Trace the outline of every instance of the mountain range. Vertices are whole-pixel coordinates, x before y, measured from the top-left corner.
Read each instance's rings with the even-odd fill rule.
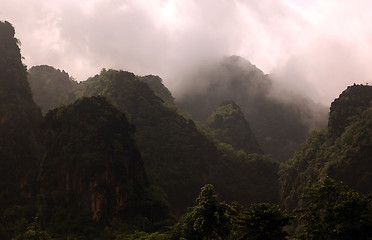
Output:
[[[213,199],[212,184],[219,199],[231,203],[236,201],[245,206],[262,203],[277,204],[288,211],[305,206],[301,196],[312,186],[330,177],[347,185],[361,194],[371,194],[372,158],[372,87],[361,85],[350,86],[331,104],[327,123],[327,109],[302,96],[276,89],[273,85],[274,79],[243,58],[236,56],[223,58],[220,62],[203,67],[191,74],[189,84],[203,82],[197,89],[185,88],[184,95],[176,99],[158,75],[139,76],[127,71],[106,69],[79,84],[64,71],[45,65],[28,68],[22,63],[19,45],[13,26],[7,21],[0,23],[0,158],[1,162],[0,195],[0,239],[26,239],[27,234],[43,234],[44,239],[130,239],[127,234],[139,232],[165,232],[174,225],[175,232],[184,227],[192,213],[204,206],[202,199]],[[242,207],[236,204],[222,205],[231,216]],[[202,187],[197,206],[189,210]],[[158,239],[172,239],[158,233]]]

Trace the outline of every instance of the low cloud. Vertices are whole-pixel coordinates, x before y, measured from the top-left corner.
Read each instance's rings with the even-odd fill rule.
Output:
[[[47,64],[65,70],[78,80],[83,80],[99,72],[102,67],[128,70],[140,75],[149,74],[159,74],[172,91],[179,92],[180,83],[187,80],[188,73],[201,64],[229,55],[240,55],[252,62],[265,72],[272,74],[277,80],[277,84],[305,94],[322,103],[328,104],[349,84],[371,82],[372,70],[368,65],[372,59],[372,14],[372,2],[365,0],[348,1],[344,0],[320,0],[316,1],[294,0],[268,0],[254,1],[232,0],[187,0],[183,1],[167,0],[126,0],[63,0],[36,0],[26,4],[21,0],[14,0],[1,2],[0,19],[11,21],[16,29],[16,34],[22,43],[22,53],[28,66]]]

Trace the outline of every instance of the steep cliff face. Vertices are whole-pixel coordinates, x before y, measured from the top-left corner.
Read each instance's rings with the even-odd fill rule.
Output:
[[[330,109],[330,113],[328,125],[330,131],[336,136],[341,134],[345,129],[352,121],[354,117],[359,117],[366,108],[371,105],[372,97],[372,86],[358,85],[354,85],[348,87],[339,97],[332,102]]]
[[[298,200],[305,188],[311,186],[326,176],[330,176],[336,180],[342,182],[357,191],[364,194],[372,193],[372,119],[372,90],[371,86],[355,85],[349,87],[332,103],[328,126],[328,128],[313,133],[304,144],[301,150],[296,153],[293,158],[286,163],[282,165],[280,174],[282,190],[282,200],[284,205],[289,209],[293,208],[298,204]]]
[[[78,219],[81,214],[95,221],[104,222],[110,222],[115,217],[122,219],[128,216],[129,212],[141,212],[137,209],[130,209],[129,205],[133,206],[133,202],[142,200],[137,198],[135,192],[147,189],[147,183],[144,171],[142,159],[133,139],[134,131],[134,126],[127,122],[126,116],[109,103],[102,97],[93,97],[78,100],[69,106],[61,107],[49,112],[45,117],[45,126],[44,130],[45,142],[45,151],[40,177],[42,187],[41,202],[41,208],[50,209],[42,214],[44,223],[53,222],[61,218],[65,220],[72,219]]]
[[[22,63],[18,41],[15,37],[15,31],[11,24],[7,22],[0,22],[0,167],[0,218],[1,223],[7,224],[11,222],[12,217],[16,217],[17,211],[12,211],[16,205],[26,206],[32,199],[33,194],[36,189],[34,184],[38,169],[40,152],[39,137],[39,128],[42,118],[40,110],[35,104],[32,99],[31,91],[27,81],[26,68]],[[20,217],[28,217],[23,211],[18,211]],[[5,228],[10,231],[14,230],[10,225]],[[2,234],[0,227],[0,238],[7,239]]]
[[[28,144],[34,141],[37,134],[42,117],[41,118],[40,110],[33,101],[31,91],[27,80],[26,69],[21,60],[20,50],[18,45],[18,41],[14,36],[14,29],[10,23],[6,22],[0,22],[0,127],[1,135],[0,142],[1,146],[0,151],[9,158],[14,158],[19,160],[26,155],[31,154],[32,150]],[[23,163],[27,163],[26,159],[22,159]],[[19,156],[20,153],[24,156]]]
[[[233,143],[217,146],[213,141],[198,130],[193,121],[186,118],[177,113],[177,109],[173,104],[171,95],[161,82],[161,78],[154,76],[139,77],[129,72],[102,69],[101,73],[79,84],[78,96],[104,96],[111,100],[119,110],[125,113],[128,118],[136,127],[136,137],[144,162],[145,169],[150,182],[163,188],[167,194],[168,199],[172,207],[173,212],[181,214],[187,207],[194,204],[194,197],[202,186],[208,183],[215,184],[222,200],[237,200],[246,204],[263,201],[277,202],[277,184],[272,183],[277,180],[277,164],[272,163],[272,159],[260,155],[238,156],[227,145]],[[221,131],[231,137],[238,132],[240,137],[236,148],[239,148],[240,140],[244,141],[247,153],[260,152],[250,130],[249,125],[241,112],[233,107],[225,127]],[[47,82],[54,82],[59,79],[52,79],[58,75],[53,74]],[[256,174],[264,169],[271,174]],[[245,129],[241,131],[234,124],[240,124]],[[40,92],[35,84],[35,94],[40,94]],[[45,75],[41,72],[49,69],[40,68],[40,74]],[[256,194],[259,188],[260,194]],[[250,184],[245,184],[246,180]]]
[[[193,204],[195,196],[203,185],[210,181],[210,172],[212,167],[216,165],[222,156],[217,149],[213,142],[210,141],[198,131],[193,121],[186,119],[164,105],[164,101],[156,95],[146,83],[139,81],[133,73],[122,71],[109,70],[89,79],[81,84],[85,89],[84,96],[95,96],[100,95],[105,96],[116,104],[119,110],[126,113],[131,122],[136,126],[138,143],[140,149],[143,157],[146,170],[152,182],[165,190],[168,195],[169,201],[175,211],[182,211]]]

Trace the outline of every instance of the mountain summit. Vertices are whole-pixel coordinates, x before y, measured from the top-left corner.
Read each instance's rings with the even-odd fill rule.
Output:
[[[249,123],[256,138],[265,153],[270,153],[278,160],[282,162],[289,158],[307,137],[311,129],[326,126],[327,111],[325,107],[321,107],[310,100],[290,93],[281,92],[274,88],[270,76],[265,74],[259,69],[243,58],[235,56],[225,58],[217,64],[200,69],[191,76],[188,84],[193,86],[195,85],[200,88],[192,87],[186,88],[184,95],[176,101],[180,108],[191,115],[193,119],[203,122],[207,120],[208,116],[213,113],[220,104],[228,100],[233,100],[241,109]],[[284,98],[277,97],[286,95]]]

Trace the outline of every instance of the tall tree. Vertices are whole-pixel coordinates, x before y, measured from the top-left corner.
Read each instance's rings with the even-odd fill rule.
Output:
[[[358,193],[346,188],[346,187],[330,178],[326,177],[319,183],[308,189],[303,196],[304,203],[304,207],[299,209],[300,217],[300,222],[304,224],[305,230],[301,237],[303,239],[325,240],[336,239],[372,239],[372,204],[371,197],[360,196]]]
[[[218,202],[216,194],[213,185],[209,184],[202,188],[198,198],[196,199],[197,205],[190,210],[181,220],[178,226],[180,233],[180,237],[185,237],[186,239],[205,240],[212,240],[225,239],[230,233],[232,225],[230,221],[228,212],[230,207],[226,204]]]
[[[292,218],[292,216],[288,214],[282,212],[277,205],[265,203],[261,203],[259,204],[254,204],[249,207],[245,209],[243,208],[237,216],[236,219],[237,234],[235,235],[238,239],[245,240],[282,240],[287,239],[288,234],[283,228],[288,225],[289,225]]]

